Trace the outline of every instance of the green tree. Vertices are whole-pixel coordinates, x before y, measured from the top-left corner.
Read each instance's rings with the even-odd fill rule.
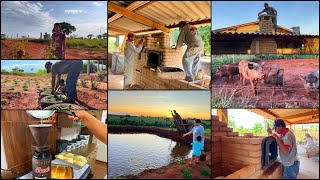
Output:
[[[1,39],[2,39],[6,38],[6,34],[1,34]]]
[[[61,26],[61,31],[67,35],[69,35],[76,31],[76,30],[75,26],[74,26],[69,23],[65,22],[61,22],[59,23]],[[51,31],[54,32],[54,29]]]
[[[102,36],[103,39],[107,39],[108,38],[108,34],[107,33],[103,33]]]
[[[91,39],[95,36],[93,34],[89,34],[88,36],[87,34],[88,39]]]
[[[234,121],[233,118],[234,117],[230,117],[228,120],[228,127],[231,128],[236,129],[235,119]]]
[[[108,38],[108,52],[112,52],[116,51],[116,46],[114,41],[110,38]]]
[[[23,72],[25,71],[17,67],[16,67],[11,70],[14,72]]]
[[[95,62],[90,61],[90,71],[91,73],[96,72],[97,72],[97,66],[93,63]],[[89,61],[87,61],[83,63],[82,69],[82,73],[87,73],[87,65]]]
[[[102,35],[98,35],[96,36],[98,39],[102,39]]]
[[[255,123],[253,127],[253,131],[254,135],[258,135],[262,133],[264,133],[264,131],[266,131],[262,124],[263,123]]]

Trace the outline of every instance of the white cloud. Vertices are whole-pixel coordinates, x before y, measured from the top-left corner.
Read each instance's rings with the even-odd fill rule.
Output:
[[[100,7],[98,6],[103,6],[105,4],[101,2],[94,2],[91,4],[95,4],[93,5]]]
[[[1,1],[1,31],[9,34],[13,33],[17,33],[24,34],[27,32],[31,32],[34,34],[39,34],[37,37],[41,35],[40,32],[47,32],[53,25],[57,21],[48,11],[44,10],[42,3],[38,3],[23,1]]]
[[[78,10],[70,9],[68,10],[64,10],[65,13],[70,14],[76,14],[87,13],[87,11],[85,10]]]
[[[37,2],[37,4],[38,6],[43,7],[43,5],[39,2]]]

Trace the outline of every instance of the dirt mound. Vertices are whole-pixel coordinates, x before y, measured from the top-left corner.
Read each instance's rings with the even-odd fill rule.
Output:
[[[75,49],[67,48],[66,51],[66,59],[105,59],[107,58],[106,51],[100,50],[93,50]],[[27,42],[26,48],[26,52],[30,54],[33,60],[34,59],[43,59],[46,54],[46,50],[45,49],[49,46],[45,43]],[[9,40],[1,40],[1,59],[11,59],[14,52],[14,48],[15,44],[19,41]]]
[[[37,100],[37,96],[34,95],[29,93],[13,92],[1,92],[1,109],[39,109],[39,106],[37,102],[38,101],[31,101],[29,100],[34,98]],[[34,102],[35,103],[30,103],[30,102]]]
[[[266,62],[264,69],[264,73],[268,72],[273,64],[277,64],[280,68],[284,69],[284,90],[287,96],[283,96],[279,88],[276,91],[276,95],[272,97],[272,86],[267,84],[263,84],[260,82],[258,82],[257,89],[257,96],[253,95],[249,81],[250,80],[246,80],[246,85],[242,88],[239,82],[239,75],[233,76],[233,82],[227,82],[227,77],[214,77],[212,80],[212,97],[222,97],[220,96],[228,97],[233,96],[233,101],[237,104],[244,104],[253,106],[259,108],[299,108],[297,107],[304,108],[319,107],[319,91],[313,91],[309,92],[306,90],[304,88],[302,80],[299,78],[299,74],[306,75],[313,71],[319,69],[319,59],[297,59],[295,60],[262,60],[259,62]],[[232,106],[236,106],[234,103]],[[215,106],[213,103],[213,107]]]

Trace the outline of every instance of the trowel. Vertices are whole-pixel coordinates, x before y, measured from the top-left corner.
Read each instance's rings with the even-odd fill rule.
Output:
[[[68,110],[26,110],[27,114],[34,118],[41,119],[47,119],[54,115],[56,113],[62,113],[72,116],[77,117],[75,113]],[[53,117],[53,118],[50,124],[53,124],[56,118],[57,114]]]

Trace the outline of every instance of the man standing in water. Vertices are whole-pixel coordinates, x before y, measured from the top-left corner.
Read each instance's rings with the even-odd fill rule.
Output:
[[[73,103],[75,103],[75,100],[77,100],[77,89],[76,91],[77,80],[82,69],[83,61],[81,60],[62,60],[53,64],[53,66],[51,62],[47,62],[45,65],[46,70],[47,68],[47,73],[48,73],[52,72],[51,89],[52,89],[51,94],[55,94],[59,86],[62,73],[63,74],[68,74],[66,81],[66,91],[68,99],[64,102]]]
[[[191,131],[183,135],[183,137],[189,136],[189,135],[193,134],[193,142],[196,142],[197,141],[197,137],[200,136],[202,137],[201,142],[203,145],[202,152],[204,149],[204,131],[205,131],[203,126],[201,124],[201,120],[199,119],[195,119],[194,122],[194,126]]]

